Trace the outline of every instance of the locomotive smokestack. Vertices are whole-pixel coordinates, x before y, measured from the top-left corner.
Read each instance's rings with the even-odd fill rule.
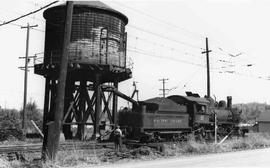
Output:
[[[146,112],[146,105],[144,105],[140,108],[143,108],[141,109],[143,114],[147,113]]]
[[[232,96],[227,96],[227,108],[232,108]]]

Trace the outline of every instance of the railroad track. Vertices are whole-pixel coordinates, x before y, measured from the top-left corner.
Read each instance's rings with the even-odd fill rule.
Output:
[[[111,142],[106,142],[99,143],[92,141],[67,141],[60,143],[59,151],[69,150],[89,150],[107,148],[114,148],[114,144]],[[0,154],[17,153],[22,153],[37,152],[41,152],[42,150],[42,143],[35,143],[31,144],[11,145],[0,145]],[[131,147],[135,147],[146,146],[160,150],[164,143],[164,142],[157,143],[159,142],[153,143],[141,143],[133,141],[128,141],[124,144]]]
[[[84,150],[99,149],[107,147],[108,148],[113,148],[113,143],[98,143],[91,141],[87,142],[73,141],[67,141],[60,144],[59,150]],[[36,143],[34,144],[13,145],[0,145],[0,154],[14,153],[19,152],[19,153],[36,152],[41,152],[42,148],[42,143]]]
[[[128,141],[127,142],[126,140],[125,145],[133,148],[135,147],[135,148],[144,146],[148,147],[153,148],[162,152],[164,149],[164,144],[168,143],[172,143],[168,141],[166,142],[155,142],[145,143],[141,143],[137,141],[130,140]]]

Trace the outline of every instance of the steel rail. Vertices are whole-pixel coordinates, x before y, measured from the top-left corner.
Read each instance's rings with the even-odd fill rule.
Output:
[[[76,142],[72,141],[70,142],[66,142],[60,143],[60,148],[58,149],[62,151],[67,150],[85,150],[100,149],[105,147],[112,148],[113,148],[113,143],[107,142],[109,143],[105,143],[87,142]],[[41,152],[42,148],[42,143],[38,143],[34,144],[30,144],[14,145],[0,145],[0,154],[16,153],[16,152],[20,153],[37,152]]]

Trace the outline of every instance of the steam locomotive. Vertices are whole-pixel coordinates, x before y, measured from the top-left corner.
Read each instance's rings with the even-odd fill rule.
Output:
[[[124,131],[128,139],[138,140],[142,142],[178,139],[183,139],[192,133],[198,139],[207,139],[211,140],[214,138],[215,126],[215,119],[216,117],[217,133],[220,137],[230,134],[234,134],[239,135],[245,133],[239,126],[241,111],[235,108],[232,108],[232,97],[228,96],[227,101],[221,101],[217,102],[211,98],[203,98],[198,95],[191,92],[186,92],[187,96],[175,95],[164,98],[159,97],[150,99],[133,104],[132,110],[125,109],[120,111],[118,121],[119,124]]]

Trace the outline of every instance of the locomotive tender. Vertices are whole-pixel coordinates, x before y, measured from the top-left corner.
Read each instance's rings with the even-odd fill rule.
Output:
[[[187,96],[175,95],[164,98],[158,97],[138,102],[138,104],[133,104],[133,107],[131,111],[126,109],[119,112],[119,124],[126,134],[126,138],[131,139],[138,140],[142,142],[179,139],[186,138],[187,135],[193,133],[197,139],[206,139],[210,140],[214,138],[215,118],[215,113],[217,118],[218,132],[217,130],[218,135],[226,135],[230,133],[238,134],[242,130],[238,127],[241,112],[239,110],[232,108],[232,100],[230,96],[227,97],[227,106],[225,101],[221,101],[217,103],[211,98],[203,98],[196,94],[187,91]]]

